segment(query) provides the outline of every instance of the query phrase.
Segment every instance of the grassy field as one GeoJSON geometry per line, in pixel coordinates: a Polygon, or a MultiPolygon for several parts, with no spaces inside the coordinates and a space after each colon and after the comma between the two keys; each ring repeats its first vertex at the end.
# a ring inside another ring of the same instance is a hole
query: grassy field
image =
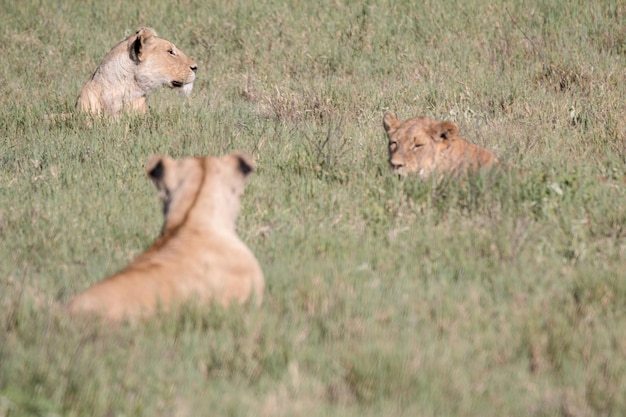
{"type": "Polygon", "coordinates": [[[622,0],[590,1],[494,2],[485,0],[318,2],[300,0],[137,2],[43,2],[28,0],[0,5],[0,417],[27,416],[621,416],[626,414],[626,8],[622,0]],[[142,170],[145,162],[155,152],[177,157],[223,153],[236,149],[251,153],[259,166],[245,193],[238,231],[263,266],[267,285],[264,305],[224,311],[191,305],[181,313],[113,330],[67,319],[60,307],[74,294],[124,266],[157,237],[163,220],[156,192],[142,170]],[[148,115],[88,123],[78,118],[48,122],[43,116],[72,111],[78,91],[110,47],[141,26],[151,26],[198,62],[198,80],[189,100],[165,89],[150,96],[148,115]],[[381,117],[389,109],[402,119],[421,114],[456,121],[464,138],[492,150],[512,169],[458,181],[427,182],[390,176],[381,117]]]}

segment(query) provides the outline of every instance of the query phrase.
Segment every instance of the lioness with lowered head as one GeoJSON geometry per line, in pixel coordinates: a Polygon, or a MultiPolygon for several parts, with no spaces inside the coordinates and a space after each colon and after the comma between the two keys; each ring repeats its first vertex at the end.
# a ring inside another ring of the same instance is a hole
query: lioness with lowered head
{"type": "Polygon", "coordinates": [[[144,113],[146,110],[146,96],[150,91],[165,86],[180,89],[187,95],[192,91],[197,69],[196,63],[170,42],[157,36],[156,32],[149,28],[140,28],[134,35],[130,36],[112,48],[106,55],[88,82],[84,85],[79,94],[76,105],[77,110],[87,112],[95,116],[118,114],[124,110],[144,113]]]}
{"type": "Polygon", "coordinates": [[[498,160],[492,152],[479,146],[467,142],[458,135],[458,126],[452,121],[437,121],[425,116],[415,117],[401,122],[390,112],[386,112],[383,119],[383,124],[388,136],[389,163],[393,172],[402,175],[417,173],[421,178],[425,178],[436,172],[440,174],[446,173],[459,174],[477,170],[483,167],[499,164],[498,160]]]}
{"type": "Polygon", "coordinates": [[[253,254],[237,235],[235,225],[240,208],[240,200],[248,175],[253,171],[253,161],[245,154],[236,152],[220,157],[205,157],[177,160],[161,156],[152,157],[147,165],[147,173],[156,186],[163,204],[165,219],[160,237],[146,251],[120,272],[94,285],[72,299],[67,306],[71,314],[94,313],[114,322],[147,316],[159,309],[167,310],[185,301],[214,302],[226,307],[233,303],[244,303],[252,297],[259,306],[263,297],[264,279],[260,265],[253,254]]]}

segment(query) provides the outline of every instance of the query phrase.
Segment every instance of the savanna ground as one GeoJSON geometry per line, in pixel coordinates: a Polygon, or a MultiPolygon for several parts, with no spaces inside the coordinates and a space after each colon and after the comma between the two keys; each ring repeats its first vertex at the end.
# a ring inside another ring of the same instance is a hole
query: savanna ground
{"type": "Polygon", "coordinates": [[[30,0],[0,4],[0,416],[626,416],[626,109],[626,6],[623,1],[482,1],[264,1],[40,2],[30,0]],[[260,260],[268,284],[263,307],[222,310],[200,307],[111,330],[86,321],[71,322],[60,308],[72,295],[123,267],[159,234],[162,217],[155,191],[142,170],[145,162],[154,152],[175,156],[222,154],[238,148],[253,154],[259,166],[244,196],[238,231],[260,260]],[[44,115],[71,112],[79,90],[109,48],[141,26],[151,26],[198,62],[198,81],[189,100],[167,89],[150,96],[148,115],[88,123],[80,117],[46,122],[44,115]],[[504,172],[436,183],[394,178],[387,169],[382,114],[389,108],[401,119],[420,114],[457,121],[464,138],[493,150],[508,167],[504,172]]]}

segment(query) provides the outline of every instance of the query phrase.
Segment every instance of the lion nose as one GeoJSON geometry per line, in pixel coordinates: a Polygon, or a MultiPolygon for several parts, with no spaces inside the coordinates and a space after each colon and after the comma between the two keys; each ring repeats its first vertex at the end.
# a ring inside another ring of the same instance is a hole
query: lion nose
{"type": "Polygon", "coordinates": [[[396,171],[400,169],[406,165],[402,162],[398,161],[390,161],[390,164],[393,170],[396,171]]]}
{"type": "Polygon", "coordinates": [[[191,66],[190,65],[190,69],[195,73],[197,72],[197,66],[195,65],[191,66]]]}

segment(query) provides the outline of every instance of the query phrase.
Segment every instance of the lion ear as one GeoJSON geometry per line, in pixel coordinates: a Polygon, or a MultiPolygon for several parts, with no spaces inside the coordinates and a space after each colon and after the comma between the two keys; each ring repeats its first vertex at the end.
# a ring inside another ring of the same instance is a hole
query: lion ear
{"type": "Polygon", "coordinates": [[[233,152],[233,156],[237,159],[237,166],[238,170],[242,173],[245,178],[254,171],[256,165],[252,157],[243,152],[237,151],[233,152]]]}
{"type": "Polygon", "coordinates": [[[130,48],[130,57],[134,62],[139,63],[142,59],[142,55],[144,46],[149,39],[157,35],[153,29],[147,28],[140,28],[136,33],[136,37],[132,44],[130,48]]]}
{"type": "Polygon", "coordinates": [[[146,172],[152,181],[156,183],[162,180],[165,174],[164,157],[160,155],[155,155],[150,158],[146,165],[146,172]]]}
{"type": "Polygon", "coordinates": [[[457,135],[458,131],[458,127],[455,122],[447,121],[443,121],[435,124],[431,131],[431,136],[436,140],[449,140],[453,138],[457,135]]]}
{"type": "Polygon", "coordinates": [[[397,129],[400,124],[399,120],[396,118],[394,114],[390,112],[386,112],[384,115],[383,120],[383,125],[388,135],[390,135],[394,133],[397,129]]]}

